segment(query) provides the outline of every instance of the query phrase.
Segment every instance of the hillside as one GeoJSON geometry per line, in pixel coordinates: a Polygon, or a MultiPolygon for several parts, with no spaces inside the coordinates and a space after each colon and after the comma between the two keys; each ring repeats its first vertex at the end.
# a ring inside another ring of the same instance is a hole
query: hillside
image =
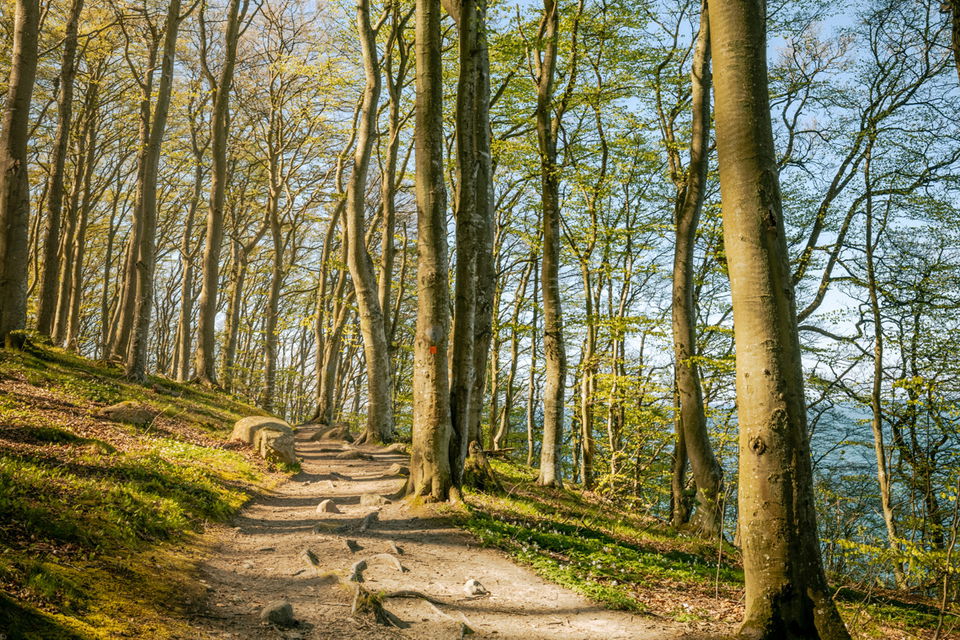
{"type": "MultiPolygon", "coordinates": [[[[536,470],[507,462],[493,462],[506,490],[503,494],[469,493],[470,515],[461,523],[485,545],[502,549],[518,562],[529,565],[539,574],[611,608],[642,613],[654,619],[686,624],[693,637],[726,637],[735,630],[743,615],[743,573],[737,549],[728,544],[716,545],[688,536],[645,514],[573,489],[550,489],[536,486],[536,470]]],[[[934,637],[940,611],[935,600],[867,585],[835,586],[836,600],[854,639],[884,638],[902,640],[934,637]]],[[[959,638],[956,616],[947,615],[940,638],[959,638]]]]}
{"type": "Polygon", "coordinates": [[[201,589],[193,578],[201,532],[209,522],[223,521],[236,513],[258,487],[276,483],[283,476],[227,439],[235,419],[262,412],[227,395],[155,377],[144,387],[125,382],[120,371],[53,348],[32,346],[24,353],[0,351],[0,599],[0,629],[10,637],[60,638],[173,637],[188,631],[182,615],[201,589]],[[139,426],[97,417],[102,408],[127,399],[142,402],[160,413],[150,422],[139,426]]]}
{"type": "MultiPolygon", "coordinates": [[[[271,468],[242,446],[226,441],[233,421],[260,411],[222,393],[154,377],[146,387],[126,383],[119,371],[50,347],[31,347],[24,353],[0,351],[0,631],[10,638],[179,638],[210,632],[223,614],[206,610],[211,600],[249,606],[246,593],[230,591],[229,585],[263,585],[284,552],[295,569],[303,544],[328,545],[324,560],[340,556],[345,567],[350,556],[337,535],[324,543],[311,529],[316,501],[330,491],[331,450],[284,487],[293,499],[272,498],[246,512],[247,527],[264,536],[257,508],[275,519],[280,512],[294,524],[288,550],[272,538],[250,538],[249,548],[277,545],[276,557],[261,565],[239,555],[219,587],[204,580],[211,558],[222,558],[222,532],[235,530],[208,526],[229,521],[258,489],[279,485],[293,469],[271,468]],[[146,404],[159,413],[150,423],[138,426],[101,418],[102,408],[127,399],[146,404]]],[[[429,548],[430,537],[457,524],[483,546],[496,549],[545,578],[609,609],[623,611],[681,633],[723,635],[734,629],[742,614],[743,576],[735,548],[703,543],[631,509],[570,488],[562,490],[538,487],[531,469],[508,461],[493,461],[505,492],[468,492],[466,508],[431,510],[432,529],[389,534],[416,550],[429,548]]],[[[841,610],[856,638],[931,638],[939,616],[935,601],[867,586],[838,588],[841,610]]],[[[377,462],[347,461],[345,470],[361,484],[379,476],[392,458],[377,462]]],[[[440,568],[425,560],[440,550],[404,559],[439,580],[450,578],[452,560],[440,568]]],[[[269,632],[258,625],[255,612],[243,609],[234,624],[247,620],[245,638],[269,632]]],[[[394,505],[396,525],[403,532],[409,525],[405,504],[394,505]]],[[[362,501],[354,495],[345,506],[348,522],[362,501]]],[[[944,637],[954,637],[955,620],[947,618],[944,637]]],[[[483,622],[489,614],[468,611],[472,621],[483,622]]],[[[286,581],[295,586],[302,571],[292,571],[286,581]]],[[[377,534],[361,542],[375,549],[377,534]]],[[[338,491],[356,491],[338,479],[338,491]]],[[[543,624],[554,624],[545,607],[543,624]]]]}

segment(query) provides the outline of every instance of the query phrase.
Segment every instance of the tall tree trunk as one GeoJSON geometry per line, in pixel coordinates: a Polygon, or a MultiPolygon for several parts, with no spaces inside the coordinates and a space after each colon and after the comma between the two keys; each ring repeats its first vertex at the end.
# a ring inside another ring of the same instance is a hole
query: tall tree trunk
{"type": "Polygon", "coordinates": [[[86,117],[84,136],[86,153],[81,163],[83,167],[82,178],[82,194],[73,249],[73,267],[70,276],[70,300],[66,325],[65,346],[74,351],[79,350],[80,316],[84,287],[83,272],[86,244],[86,234],[90,212],[94,205],[92,190],[93,173],[97,155],[97,135],[99,120],[97,105],[100,85],[97,79],[88,84],[84,110],[86,117]]]}
{"type": "Polygon", "coordinates": [[[165,21],[160,80],[148,144],[145,150],[142,196],[140,211],[142,218],[141,234],[137,244],[135,321],[124,374],[131,380],[142,381],[146,378],[147,356],[153,307],[154,276],[156,264],[157,200],[157,182],[161,150],[173,84],[173,70],[180,16],[181,0],[171,0],[165,21]]]}
{"type": "MultiPolygon", "coordinates": [[[[76,244],[76,235],[80,213],[80,203],[82,187],[83,162],[79,161],[75,164],[66,216],[66,222],[61,241],[59,265],[57,305],[51,335],[53,342],[58,345],[66,346],[66,338],[71,292],[71,276],[76,244]]],[[[80,143],[76,154],[81,158],[86,157],[86,136],[80,136],[80,143]]]]}
{"type": "MultiPolygon", "coordinates": [[[[530,360],[528,375],[526,412],[527,455],[526,464],[532,467],[534,459],[535,427],[536,389],[537,346],[539,305],[539,287],[540,281],[539,277],[534,277],[533,287],[532,308],[530,360]]],[[[534,264],[533,269],[535,273],[538,269],[538,259],[535,255],[533,260],[534,264]]]]}
{"type": "MultiPolygon", "coordinates": [[[[324,424],[333,424],[335,411],[335,392],[338,380],[337,374],[342,348],[342,337],[350,312],[350,303],[353,296],[347,290],[347,274],[345,270],[341,270],[332,294],[333,303],[330,312],[332,319],[331,324],[318,352],[318,381],[317,406],[313,419],[324,424]]],[[[350,246],[345,231],[342,239],[344,255],[350,246]]],[[[331,224],[335,227],[336,221],[340,216],[338,212],[331,224]]]]}
{"type": "Polygon", "coordinates": [[[59,81],[58,118],[51,156],[43,251],[43,269],[39,297],[37,332],[47,336],[51,334],[57,302],[59,267],[60,231],[61,227],[65,161],[69,144],[69,138],[72,119],[73,86],[76,73],[75,63],[77,44],[78,20],[83,7],[83,0],[72,0],[65,29],[59,81]]]}
{"type": "MultiPolygon", "coordinates": [[[[511,415],[515,393],[514,386],[519,360],[520,328],[519,330],[520,314],[526,300],[527,288],[534,263],[532,255],[523,270],[515,298],[511,321],[510,367],[506,382],[505,389],[504,405],[500,417],[499,425],[493,438],[492,449],[497,450],[502,448],[508,443],[511,427],[511,415]]],[[[491,423],[491,431],[494,427],[494,423],[491,423]]]]}
{"type": "Polygon", "coordinates": [[[357,7],[357,27],[359,33],[365,73],[365,86],[354,157],[354,166],[347,188],[346,225],[349,241],[348,265],[355,290],[367,370],[367,411],[366,426],[359,442],[377,443],[390,441],[394,436],[394,424],[392,408],[392,376],[390,370],[390,359],[382,312],[378,297],[378,288],[372,261],[365,242],[365,193],[369,163],[373,147],[381,82],[377,57],[376,35],[371,24],[368,0],[359,0],[357,7]]]}
{"type": "MultiPolygon", "coordinates": [[[[244,285],[247,270],[249,255],[261,240],[267,229],[268,225],[262,225],[248,242],[242,243],[238,240],[234,241],[231,250],[231,288],[224,330],[225,335],[222,359],[223,386],[228,391],[234,391],[236,356],[238,349],[240,318],[243,307],[244,285]]],[[[239,228],[234,231],[239,234],[239,228]]]]}
{"type": "Polygon", "coordinates": [[[223,242],[224,208],[227,180],[227,144],[230,124],[229,103],[235,66],[240,23],[246,12],[248,0],[230,0],[224,38],[223,64],[214,92],[213,115],[211,125],[211,143],[212,163],[211,186],[202,269],[202,281],[198,309],[198,342],[194,360],[196,375],[202,383],[216,385],[215,353],[216,349],[215,323],[218,305],[219,269],[220,256],[223,242]]]}
{"type": "MultiPolygon", "coordinates": [[[[479,223],[476,256],[476,299],[474,323],[473,369],[475,373],[471,392],[470,411],[468,417],[468,442],[481,442],[481,414],[483,409],[488,363],[491,377],[495,377],[497,358],[493,357],[491,344],[494,338],[493,315],[499,304],[494,300],[498,290],[496,260],[494,253],[496,227],[492,188],[493,167],[488,161],[491,155],[490,142],[488,137],[479,154],[481,158],[477,181],[477,206],[479,211],[486,211],[486,216],[478,216],[479,223]]],[[[491,381],[490,387],[492,395],[496,393],[496,383],[491,381]]],[[[484,130],[489,131],[488,118],[484,115],[484,130]]],[[[484,78],[490,75],[485,71],[484,78]]]]}
{"type": "Polygon", "coordinates": [[[316,407],[311,420],[324,424],[334,424],[335,402],[338,368],[343,344],[342,339],[354,292],[353,287],[347,288],[349,271],[338,266],[336,283],[328,296],[328,282],[334,261],[331,256],[338,227],[340,231],[340,264],[348,263],[349,239],[344,218],[346,206],[346,196],[343,185],[345,162],[356,141],[359,127],[357,123],[363,104],[362,96],[356,105],[353,117],[354,124],[349,142],[337,156],[334,181],[338,200],[324,238],[318,287],[316,333],[316,368],[317,384],[316,407]]]}
{"type": "Polygon", "coordinates": [[[116,186],[112,197],[110,217],[107,232],[107,241],[102,274],[102,288],[100,306],[100,319],[101,323],[98,356],[103,361],[109,359],[110,333],[110,311],[111,301],[110,290],[113,249],[118,227],[117,216],[123,179],[121,168],[122,164],[118,162],[116,170],[116,186]]]}
{"type": "Polygon", "coordinates": [[[386,49],[384,64],[389,99],[386,159],[381,180],[381,261],[378,298],[383,318],[385,337],[392,353],[393,320],[390,314],[395,252],[397,175],[402,124],[401,113],[403,88],[409,68],[409,48],[406,44],[404,34],[411,13],[402,14],[400,3],[394,3],[392,10],[392,28],[386,49]],[[393,51],[394,45],[397,51],[396,60],[393,51]]]}
{"type": "Polygon", "coordinates": [[[201,158],[196,156],[197,164],[194,171],[194,188],[181,239],[181,266],[180,311],[178,317],[177,342],[175,349],[174,368],[172,372],[177,381],[183,382],[188,379],[190,372],[190,358],[192,338],[194,275],[194,254],[190,245],[193,233],[193,227],[197,209],[199,205],[201,185],[203,177],[201,158]]]}
{"type": "Polygon", "coordinates": [[[224,331],[225,335],[223,353],[223,361],[222,368],[224,389],[232,393],[235,389],[235,375],[236,355],[238,347],[240,317],[244,292],[244,286],[247,267],[246,255],[240,250],[234,258],[234,272],[231,281],[231,295],[229,300],[224,331]]]}
{"type": "Polygon", "coordinates": [[[278,329],[280,296],[283,280],[283,257],[285,246],[282,234],[282,228],[278,210],[280,193],[276,186],[271,186],[269,213],[273,253],[265,319],[264,377],[265,381],[260,404],[267,411],[273,411],[276,385],[277,351],[279,340],[278,329]]]}
{"type": "Polygon", "coordinates": [[[443,170],[442,60],[440,23],[441,15],[439,0],[416,0],[416,105],[415,134],[416,158],[416,194],[418,213],[417,319],[414,346],[413,401],[413,441],[408,492],[416,496],[441,501],[459,496],[452,482],[449,451],[452,428],[450,415],[447,361],[449,317],[448,251],[446,237],[446,197],[443,170]]]}
{"type": "Polygon", "coordinates": [[[16,346],[8,334],[25,328],[28,266],[28,243],[30,199],[27,160],[27,147],[29,134],[30,110],[38,57],[37,48],[40,13],[39,0],[17,0],[13,29],[14,33],[8,89],[0,131],[0,342],[7,346],[16,346]]]}
{"type": "MultiPolygon", "coordinates": [[[[872,138],[868,145],[864,161],[864,177],[866,194],[865,205],[866,218],[865,236],[866,272],[874,334],[873,378],[870,400],[871,408],[871,428],[873,435],[877,469],[877,479],[880,493],[882,514],[887,533],[889,547],[895,554],[900,552],[898,535],[894,510],[892,503],[892,483],[889,471],[886,448],[884,443],[882,393],[884,348],[882,319],[875,270],[874,248],[879,244],[879,236],[875,241],[873,230],[874,216],[871,177],[871,154],[873,143],[872,138]]],[[[902,562],[895,559],[892,567],[897,588],[902,589],[907,587],[902,562]]]]}
{"type": "MultiPolygon", "coordinates": [[[[684,429],[678,411],[675,417],[675,436],[674,447],[671,458],[672,463],[671,472],[671,500],[670,505],[671,525],[678,529],[689,522],[692,506],[686,492],[687,465],[688,461],[684,429]]],[[[674,392],[675,403],[679,406],[679,396],[675,387],[674,392]]]]}
{"type": "MultiPolygon", "coordinates": [[[[148,43],[148,50],[145,76],[140,85],[137,179],[132,221],[125,251],[123,277],[118,300],[110,330],[110,359],[120,361],[127,357],[134,322],[137,296],[137,262],[139,250],[139,240],[143,232],[143,217],[142,210],[146,153],[150,141],[151,125],[151,101],[153,93],[154,74],[160,41],[155,37],[148,43]]],[[[131,45],[129,36],[126,45],[131,45]]]]}
{"type": "Polygon", "coordinates": [[[564,397],[566,374],[566,356],[564,342],[559,280],[560,242],[559,180],[557,163],[557,133],[559,125],[553,114],[553,91],[556,66],[559,20],[557,0],[544,0],[540,31],[543,47],[539,71],[536,120],[541,168],[541,187],[543,235],[541,283],[542,288],[544,321],[543,343],[546,368],[543,435],[538,483],[544,486],[562,486],[561,446],[564,417],[564,397]]]}
{"type": "Polygon", "coordinates": [[[728,0],[710,4],[711,43],[716,69],[716,123],[723,210],[723,232],[731,284],[736,346],[736,386],[740,434],[739,513],[746,587],[746,612],[739,636],[746,638],[793,640],[849,640],[849,636],[833,602],[822,567],[814,502],[812,466],[808,442],[801,356],[796,320],[796,309],[786,244],[768,95],[764,0],[728,0]]]}
{"type": "Polygon", "coordinates": [[[581,267],[585,298],[585,310],[586,332],[583,348],[579,389],[579,417],[581,450],[580,461],[580,480],[584,489],[589,490],[593,485],[593,467],[594,449],[593,428],[594,412],[593,408],[596,370],[596,345],[597,339],[596,314],[592,281],[588,262],[582,262],[581,267]]]}
{"type": "Polygon", "coordinates": [[[470,440],[479,440],[479,426],[492,321],[492,296],[494,287],[492,234],[493,230],[492,165],[490,150],[489,106],[489,64],[485,22],[486,0],[451,0],[446,6],[458,23],[460,71],[457,90],[456,124],[457,132],[456,140],[458,171],[456,215],[456,242],[457,248],[455,305],[452,336],[451,383],[451,414],[453,433],[450,449],[451,463],[455,483],[459,484],[470,440]]]}
{"type": "MultiPolygon", "coordinates": [[[[679,405],[679,425],[683,432],[683,440],[697,489],[696,526],[702,536],[712,538],[720,535],[722,527],[722,470],[713,452],[707,428],[699,368],[697,364],[696,314],[694,267],[694,253],[698,223],[704,198],[709,149],[711,72],[710,67],[709,21],[706,1],[702,6],[700,30],[695,51],[691,76],[691,99],[693,114],[691,129],[690,159],[685,184],[677,200],[676,219],[676,236],[673,278],[673,317],[674,363],[679,405]]],[[[683,502],[675,498],[675,505],[683,502]]]]}

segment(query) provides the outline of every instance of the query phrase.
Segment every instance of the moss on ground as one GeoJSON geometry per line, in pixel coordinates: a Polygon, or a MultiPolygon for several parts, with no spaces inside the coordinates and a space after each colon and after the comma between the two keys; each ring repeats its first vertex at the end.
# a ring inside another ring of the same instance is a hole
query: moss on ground
{"type": "Polygon", "coordinates": [[[271,468],[245,448],[226,441],[234,420],[261,412],[217,391],[154,377],[143,387],[124,380],[121,371],[54,348],[33,346],[20,353],[0,351],[0,628],[11,638],[101,638],[130,637],[169,638],[188,633],[188,609],[204,599],[195,577],[199,535],[208,523],[226,521],[260,488],[275,483],[283,469],[271,468]],[[142,428],[97,418],[99,408],[124,400],[144,402],[158,411],[157,419],[142,428]]]}

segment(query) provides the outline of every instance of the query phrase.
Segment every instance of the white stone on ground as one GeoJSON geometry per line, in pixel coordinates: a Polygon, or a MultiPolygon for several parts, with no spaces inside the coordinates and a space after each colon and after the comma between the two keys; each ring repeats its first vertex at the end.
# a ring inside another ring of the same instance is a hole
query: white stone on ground
{"type": "Polygon", "coordinates": [[[319,503],[316,509],[316,513],[333,513],[337,514],[342,513],[335,503],[330,499],[326,499],[319,503]]]}

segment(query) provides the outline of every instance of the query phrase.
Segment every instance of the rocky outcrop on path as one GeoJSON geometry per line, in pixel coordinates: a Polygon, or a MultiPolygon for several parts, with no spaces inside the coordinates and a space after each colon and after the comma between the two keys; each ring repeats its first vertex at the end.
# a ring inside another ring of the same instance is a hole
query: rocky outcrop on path
{"type": "Polygon", "coordinates": [[[295,449],[294,429],[287,423],[281,419],[267,416],[250,416],[236,422],[231,433],[231,440],[239,441],[252,445],[255,451],[263,458],[269,461],[294,465],[298,461],[296,456],[295,449]]]}

